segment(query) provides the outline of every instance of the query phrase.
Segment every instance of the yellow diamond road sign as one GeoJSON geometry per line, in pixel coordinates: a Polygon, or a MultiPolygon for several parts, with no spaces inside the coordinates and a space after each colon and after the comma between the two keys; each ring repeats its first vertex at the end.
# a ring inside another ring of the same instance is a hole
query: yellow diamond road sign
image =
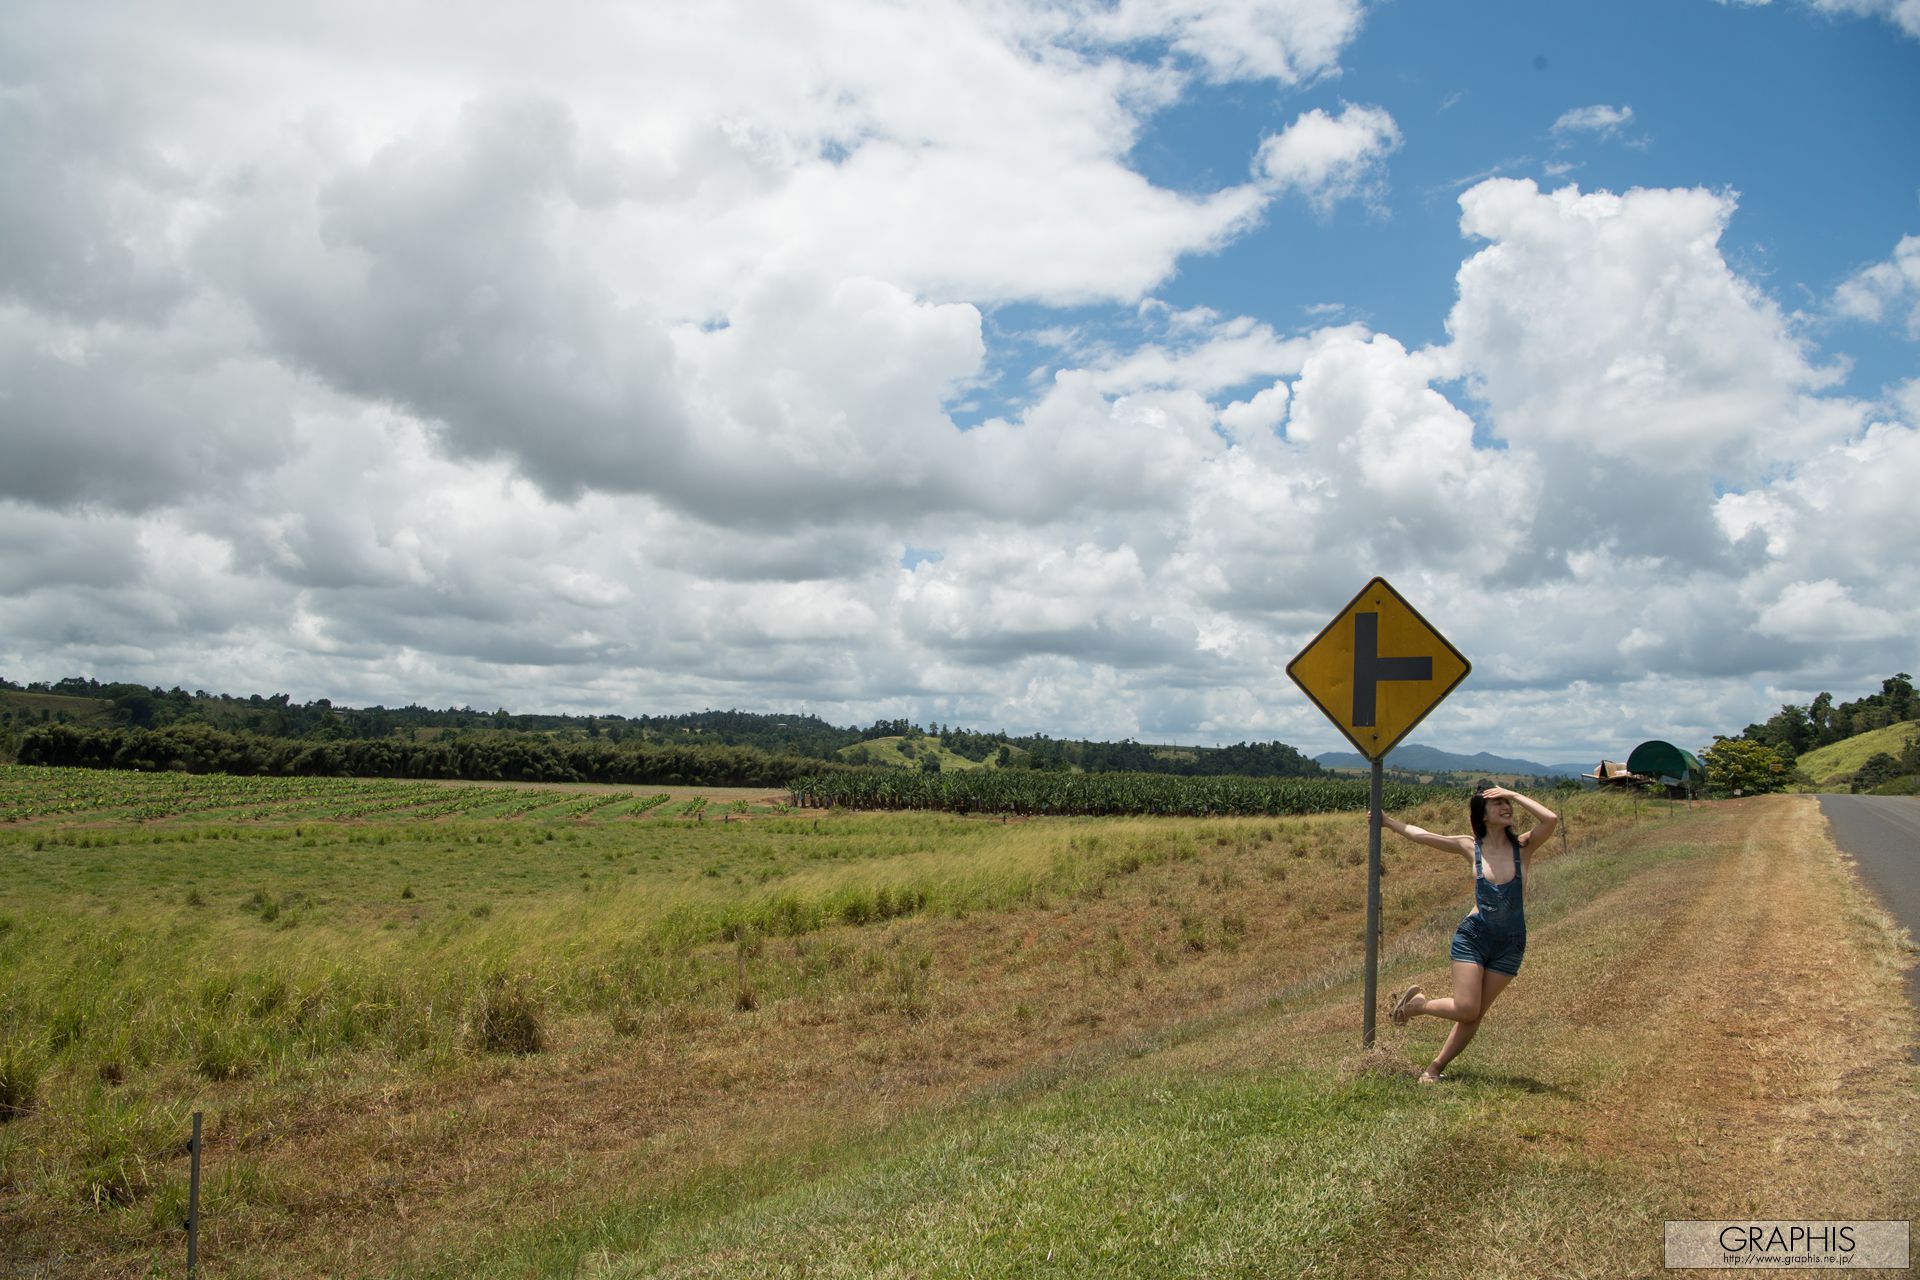
{"type": "Polygon", "coordinates": [[[1380,760],[1468,675],[1471,664],[1383,579],[1375,577],[1287,667],[1288,674],[1368,759],[1380,760]]]}

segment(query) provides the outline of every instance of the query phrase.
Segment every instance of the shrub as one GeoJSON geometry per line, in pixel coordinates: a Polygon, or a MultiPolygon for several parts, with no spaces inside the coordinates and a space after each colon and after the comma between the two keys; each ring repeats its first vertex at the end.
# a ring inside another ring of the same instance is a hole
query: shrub
{"type": "Polygon", "coordinates": [[[525,1054],[539,1053],[545,1046],[542,1001],[537,991],[526,978],[495,970],[485,981],[472,1019],[469,1038],[472,1045],[483,1052],[525,1054]]]}
{"type": "Polygon", "coordinates": [[[28,1043],[17,1041],[0,1042],[0,1124],[24,1114],[31,1109],[38,1095],[43,1065],[40,1054],[28,1043]]]}
{"type": "Polygon", "coordinates": [[[1900,777],[1902,772],[1899,761],[1889,754],[1882,752],[1870,756],[1855,774],[1851,786],[1852,793],[1867,793],[1900,777]]]}

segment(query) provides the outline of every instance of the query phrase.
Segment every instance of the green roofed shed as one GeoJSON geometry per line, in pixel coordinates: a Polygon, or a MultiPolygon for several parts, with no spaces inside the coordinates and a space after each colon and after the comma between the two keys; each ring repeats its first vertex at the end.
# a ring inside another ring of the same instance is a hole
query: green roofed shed
{"type": "Polygon", "coordinates": [[[1652,740],[1641,744],[1633,750],[1627,761],[1628,772],[1657,780],[1665,786],[1683,788],[1690,794],[1704,787],[1705,771],[1699,760],[1691,753],[1664,741],[1652,740]]]}

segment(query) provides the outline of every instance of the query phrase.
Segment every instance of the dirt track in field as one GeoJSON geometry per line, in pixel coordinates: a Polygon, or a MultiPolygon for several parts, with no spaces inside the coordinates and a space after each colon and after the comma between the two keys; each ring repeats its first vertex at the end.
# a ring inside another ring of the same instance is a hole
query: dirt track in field
{"type": "Polygon", "coordinates": [[[1664,1174],[1692,1217],[1821,1218],[1845,1209],[1861,1216],[1908,1217],[1916,1208],[1920,1120],[1914,1073],[1903,1050],[1917,1038],[1915,1012],[1900,996],[1897,937],[1871,902],[1851,882],[1811,798],[1779,797],[1723,806],[1710,822],[1725,851],[1656,880],[1666,901],[1648,904],[1659,922],[1631,970],[1615,973],[1595,1000],[1592,1050],[1620,1053],[1618,1090],[1596,1100],[1584,1127],[1589,1144],[1664,1174]]]}

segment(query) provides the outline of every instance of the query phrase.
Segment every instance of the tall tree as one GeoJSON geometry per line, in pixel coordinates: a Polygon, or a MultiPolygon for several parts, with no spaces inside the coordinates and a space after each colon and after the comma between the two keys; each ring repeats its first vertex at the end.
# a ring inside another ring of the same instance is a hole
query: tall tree
{"type": "Polygon", "coordinates": [[[1887,698],[1891,722],[1901,722],[1915,717],[1915,690],[1910,674],[1900,671],[1883,682],[1882,693],[1887,698]]]}
{"type": "Polygon", "coordinates": [[[1709,789],[1717,794],[1761,794],[1779,790],[1791,780],[1791,770],[1788,763],[1772,747],[1748,739],[1717,736],[1714,745],[1701,753],[1701,761],[1706,770],[1709,789]]]}

